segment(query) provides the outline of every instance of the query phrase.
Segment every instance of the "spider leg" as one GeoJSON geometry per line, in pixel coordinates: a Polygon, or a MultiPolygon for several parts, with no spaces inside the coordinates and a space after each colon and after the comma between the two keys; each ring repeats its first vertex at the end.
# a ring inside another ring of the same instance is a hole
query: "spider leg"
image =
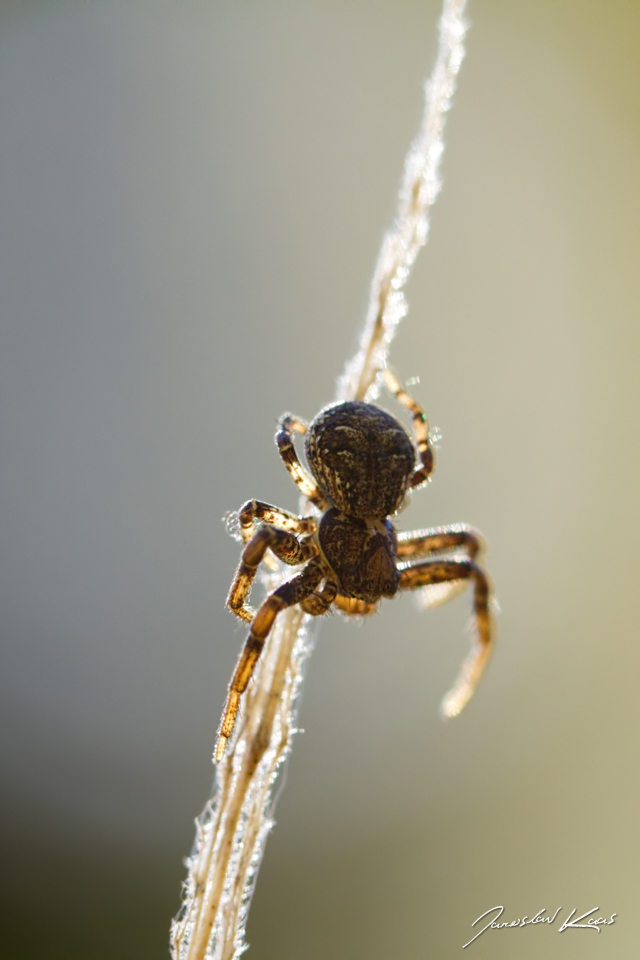
{"type": "Polygon", "coordinates": [[[238,517],[240,533],[243,542],[247,543],[256,532],[257,522],[262,522],[293,533],[305,535],[314,533],[316,528],[316,521],[314,517],[302,517],[260,501],[252,500],[245,503],[238,512],[238,517]]]}
{"type": "Polygon", "coordinates": [[[397,549],[398,558],[402,560],[412,559],[429,554],[458,550],[462,550],[470,559],[474,559],[484,551],[484,542],[478,531],[471,527],[464,524],[454,524],[446,526],[413,531],[398,532],[397,549]]]}
{"type": "Polygon", "coordinates": [[[328,579],[320,590],[312,593],[305,600],[301,602],[301,606],[304,612],[313,616],[320,616],[327,612],[334,601],[338,591],[338,585],[335,581],[328,579]]]}
{"type": "MultiPolygon", "coordinates": [[[[477,560],[484,552],[485,544],[479,532],[464,524],[456,524],[442,527],[398,533],[397,554],[400,561],[405,561],[400,568],[404,568],[408,560],[445,553],[460,553],[472,560],[477,560]]],[[[459,580],[427,585],[420,590],[420,603],[426,610],[444,604],[466,589],[466,580],[459,580]]]]}
{"type": "Polygon", "coordinates": [[[313,478],[300,462],[294,446],[293,437],[294,432],[303,435],[307,432],[308,424],[291,414],[284,414],[279,421],[278,431],[275,438],[280,455],[292,479],[304,497],[322,510],[326,510],[329,506],[319,491],[313,478]]]}
{"type": "Polygon", "coordinates": [[[385,385],[392,395],[411,412],[413,420],[413,426],[419,458],[423,466],[415,471],[409,482],[409,490],[426,483],[435,467],[435,457],[429,435],[429,425],[428,420],[422,408],[409,393],[405,391],[397,377],[386,367],[380,374],[385,385]]]}
{"type": "Polygon", "coordinates": [[[269,526],[265,526],[256,532],[242,552],[241,559],[227,597],[226,604],[230,610],[243,620],[251,622],[257,613],[245,603],[258,568],[269,548],[278,558],[288,564],[295,566],[308,560],[317,554],[317,547],[311,538],[306,538],[300,541],[292,533],[269,526]]]}
{"type": "Polygon", "coordinates": [[[453,717],[460,713],[475,691],[492,653],[494,641],[494,629],[491,610],[491,586],[485,573],[472,559],[426,559],[401,571],[399,589],[406,590],[455,581],[473,580],[473,621],[475,629],[474,645],[463,665],[457,681],[442,701],[441,710],[445,717],[453,717]]]}
{"type": "Polygon", "coordinates": [[[367,616],[374,613],[379,606],[379,602],[370,603],[356,598],[338,594],[335,600],[335,606],[343,613],[348,616],[367,616]]]}
{"type": "Polygon", "coordinates": [[[302,602],[311,595],[323,578],[323,571],[321,565],[311,562],[299,574],[276,589],[262,604],[253,621],[250,632],[240,656],[229,687],[228,696],[219,731],[215,754],[215,758],[218,763],[223,757],[226,744],[232,733],[239,708],[240,699],[247,687],[277,614],[286,608],[302,602]]]}

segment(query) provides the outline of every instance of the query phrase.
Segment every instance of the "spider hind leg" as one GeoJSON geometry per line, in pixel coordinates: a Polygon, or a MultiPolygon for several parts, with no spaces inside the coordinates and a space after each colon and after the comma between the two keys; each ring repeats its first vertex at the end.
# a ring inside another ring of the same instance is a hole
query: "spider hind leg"
{"type": "MultiPolygon", "coordinates": [[[[479,532],[466,524],[453,524],[422,530],[402,532],[398,533],[397,550],[401,570],[410,565],[412,561],[422,557],[431,557],[443,554],[479,561],[485,550],[484,540],[479,532]]],[[[456,597],[466,589],[468,583],[463,579],[428,584],[419,589],[419,603],[425,609],[431,609],[441,605],[456,597]]]]}
{"type": "Polygon", "coordinates": [[[399,590],[409,590],[430,586],[451,584],[463,581],[473,581],[473,609],[474,643],[470,653],[464,662],[457,680],[442,702],[441,712],[447,719],[458,715],[471,698],[485,670],[493,651],[495,630],[493,625],[491,587],[487,576],[478,564],[469,559],[436,559],[424,560],[402,570],[399,590]]]}

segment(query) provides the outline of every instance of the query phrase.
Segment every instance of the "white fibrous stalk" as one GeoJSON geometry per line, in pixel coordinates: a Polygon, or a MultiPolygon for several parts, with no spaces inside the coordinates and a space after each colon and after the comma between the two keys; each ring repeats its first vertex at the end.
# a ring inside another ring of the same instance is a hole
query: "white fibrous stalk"
{"type": "MultiPolygon", "coordinates": [[[[188,865],[182,908],[171,929],[170,946],[174,960],[235,960],[246,948],[244,936],[250,902],[267,835],[273,825],[274,785],[289,750],[295,730],[296,704],[306,660],[312,648],[309,619],[297,606],[279,614],[243,701],[235,735],[216,769],[215,791],[196,823],[196,840],[188,865]]],[[[385,237],[373,277],[370,300],[359,351],[346,367],[338,385],[337,400],[372,399],[377,393],[377,373],[386,366],[389,347],[397,326],[407,311],[403,290],[418,251],[427,239],[430,209],[440,189],[439,168],[443,150],[443,129],[464,52],[465,23],[463,19],[465,0],[444,0],[439,26],[439,49],[434,69],[425,89],[425,109],[421,129],[407,156],[394,227],[385,237]]],[[[280,569],[275,573],[262,573],[261,581],[269,592],[291,575],[291,568],[280,569]]]]}
{"type": "Polygon", "coordinates": [[[338,385],[338,399],[373,399],[377,394],[377,373],[386,366],[389,348],[398,324],[406,314],[407,308],[403,290],[420,247],[424,245],[428,234],[430,210],[441,188],[439,168],[444,148],[443,134],[446,115],[451,105],[456,79],[464,54],[465,21],[463,17],[466,0],[445,0],[439,26],[439,50],[434,70],[425,87],[425,108],[421,128],[407,155],[394,226],[385,236],[375,269],[368,308],[359,351],[347,365],[338,385]]]}

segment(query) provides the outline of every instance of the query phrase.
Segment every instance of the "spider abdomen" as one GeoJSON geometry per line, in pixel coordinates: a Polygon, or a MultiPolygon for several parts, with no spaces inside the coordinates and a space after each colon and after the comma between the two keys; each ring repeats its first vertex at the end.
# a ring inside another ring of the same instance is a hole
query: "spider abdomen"
{"type": "Polygon", "coordinates": [[[400,507],[415,467],[415,450],[407,432],[393,416],[377,406],[360,401],[348,401],[326,408],[320,412],[310,425],[306,438],[305,450],[310,469],[320,489],[330,504],[352,517],[363,519],[382,519],[396,512],[400,507]]]}
{"type": "Polygon", "coordinates": [[[396,566],[396,534],[390,521],[374,523],[346,516],[333,507],[325,513],[320,521],[317,537],[321,552],[338,579],[340,594],[376,604],[382,597],[392,597],[397,592],[400,576],[396,566]]]}

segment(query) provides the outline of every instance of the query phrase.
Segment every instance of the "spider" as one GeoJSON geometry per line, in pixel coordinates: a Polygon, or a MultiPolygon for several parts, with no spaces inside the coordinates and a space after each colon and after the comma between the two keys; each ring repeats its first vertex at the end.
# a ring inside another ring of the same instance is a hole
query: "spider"
{"type": "Polygon", "coordinates": [[[409,493],[429,480],[434,468],[434,455],[426,415],[388,368],[379,374],[388,391],[412,413],[415,446],[403,426],[394,417],[377,405],[360,401],[339,402],[322,409],[310,425],[288,413],[281,417],[275,441],[290,476],[303,495],[322,515],[298,516],[258,500],[248,501],[237,514],[244,548],[226,603],[233,613],[252,625],[229,686],[228,696],[218,735],[215,757],[220,762],[233,730],[240,703],[278,612],[296,604],[312,616],[323,615],[333,604],[346,615],[363,616],[374,612],[382,598],[393,597],[397,592],[422,588],[426,606],[435,606],[454,597],[472,581],[474,644],[455,684],[441,705],[445,717],[456,716],[470,699],[491,656],[493,640],[491,583],[478,562],[484,543],[476,530],[461,524],[397,534],[391,518],[402,508],[409,493]],[[256,612],[247,603],[254,577],[268,549],[287,565],[305,565],[302,570],[271,593],[256,612]],[[293,442],[293,433],[305,435],[305,451],[311,475],[299,461],[293,442]]]}

